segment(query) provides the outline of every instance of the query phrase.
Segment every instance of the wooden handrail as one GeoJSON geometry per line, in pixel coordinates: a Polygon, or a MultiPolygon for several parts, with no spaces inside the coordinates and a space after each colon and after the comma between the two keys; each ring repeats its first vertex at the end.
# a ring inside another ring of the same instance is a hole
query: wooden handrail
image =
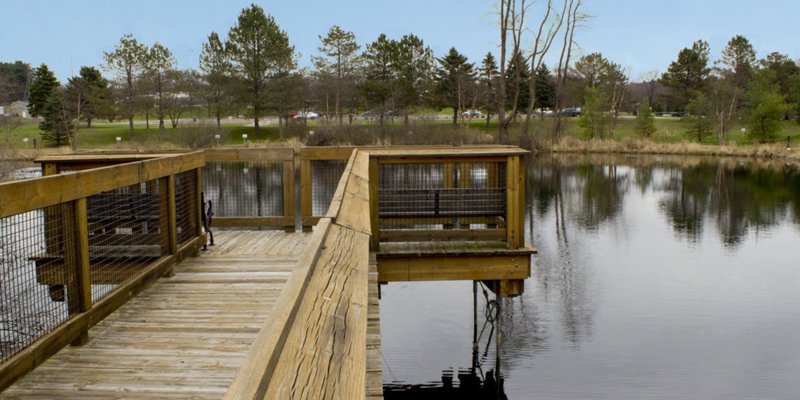
{"type": "Polygon", "coordinates": [[[34,179],[11,182],[0,184],[0,218],[18,214],[87,197],[107,191],[116,189],[202,167],[205,163],[203,151],[184,154],[82,171],[73,174],[57,175],[34,179]]]}
{"type": "Polygon", "coordinates": [[[322,394],[336,398],[364,398],[366,375],[367,278],[369,255],[369,215],[367,181],[369,155],[358,151],[353,151],[328,212],[316,226],[305,257],[299,261],[273,309],[272,313],[265,322],[226,395],[225,399],[300,398],[322,398],[322,394]]]}
{"type": "MultiPolygon", "coordinates": [[[[65,226],[56,225],[54,234],[65,237],[62,267],[69,277],[65,276],[70,304],[70,318],[40,337],[0,365],[0,391],[70,343],[81,344],[86,343],[88,329],[135,296],[148,285],[171,271],[172,266],[188,255],[196,254],[201,244],[202,232],[198,229],[196,236],[179,247],[175,241],[175,199],[174,176],[186,172],[196,173],[205,164],[202,151],[82,171],[75,173],[0,184],[0,219],[56,205],[66,205],[62,214],[69,220],[65,226]],[[138,269],[136,275],[120,283],[118,287],[96,302],[92,301],[91,281],[92,277],[88,224],[92,216],[88,211],[87,198],[105,192],[155,180],[159,181],[161,201],[160,229],[167,251],[151,263],[138,269]]],[[[200,226],[199,215],[197,211],[192,218],[197,218],[195,225],[200,226]]],[[[199,193],[193,196],[199,211],[199,193]]],[[[199,181],[192,191],[200,191],[199,181]]],[[[45,213],[45,225],[50,215],[45,213]]]]}

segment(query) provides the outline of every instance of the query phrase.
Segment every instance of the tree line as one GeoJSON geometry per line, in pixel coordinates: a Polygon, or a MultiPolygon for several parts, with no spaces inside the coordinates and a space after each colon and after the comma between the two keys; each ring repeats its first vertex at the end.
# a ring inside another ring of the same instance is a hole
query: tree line
{"type": "Polygon", "coordinates": [[[31,115],[43,117],[41,128],[46,138],[56,144],[74,143],[81,125],[90,126],[94,119],[127,119],[132,140],[136,138],[135,121],[142,119],[148,129],[153,120],[166,138],[166,126],[177,127],[186,115],[206,114],[220,130],[223,118],[242,115],[252,119],[256,136],[261,133],[261,117],[278,114],[281,136],[292,121],[291,112],[314,110],[323,114],[331,125],[351,124],[357,113],[368,110],[382,124],[386,118],[400,117],[407,124],[410,115],[422,108],[451,108],[453,124],[473,115],[469,110],[481,110],[487,123],[497,120],[499,142],[507,142],[509,126],[519,126],[522,138],[534,136],[559,139],[563,131],[563,109],[580,109],[579,126],[591,137],[614,138],[621,113],[637,114],[637,132],[648,138],[655,130],[653,112],[664,112],[685,117],[693,135],[702,140],[713,133],[723,145],[733,122],[747,122],[753,141],[771,141],[777,137],[780,120],[800,115],[796,110],[800,100],[800,67],[786,55],[774,52],[759,61],[747,38],[735,36],[713,64],[707,42],[701,40],[682,50],[663,74],[650,73],[639,82],[631,82],[627,69],[596,52],[574,59],[575,29],[586,21],[581,0],[550,0],[538,3],[524,0],[498,0],[499,50],[487,53],[479,62],[471,61],[454,47],[438,58],[423,39],[411,33],[395,39],[384,34],[362,47],[352,32],[333,25],[321,39],[310,68],[298,68],[298,54],[275,19],[255,4],[243,9],[226,35],[211,31],[200,52],[198,70],[179,69],[171,50],[159,43],[145,45],[129,34],[122,37],[113,50],[104,53],[105,64],[102,68],[84,67],[62,87],[46,64],[32,70],[32,76],[23,76],[21,63],[0,65],[1,82],[18,82],[2,92],[20,96],[20,82],[31,82],[22,93],[28,96],[31,115]],[[538,123],[551,113],[554,122],[538,123]]]}

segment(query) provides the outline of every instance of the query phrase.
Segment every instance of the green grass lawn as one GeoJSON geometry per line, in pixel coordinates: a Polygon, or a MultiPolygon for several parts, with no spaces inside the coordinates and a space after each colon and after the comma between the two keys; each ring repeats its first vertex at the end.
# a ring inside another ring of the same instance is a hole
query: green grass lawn
{"type": "MultiPolygon", "coordinates": [[[[223,124],[219,132],[220,140],[213,138],[217,131],[214,125],[187,124],[174,129],[168,126],[162,134],[152,119],[149,130],[144,124],[136,124],[134,145],[130,144],[131,137],[127,123],[94,123],[92,128],[81,128],[78,135],[78,149],[95,149],[123,147],[144,148],[199,147],[216,144],[225,145],[240,145],[244,143],[243,134],[248,134],[247,143],[275,142],[281,140],[279,127],[274,123],[262,125],[260,134],[256,135],[254,127],[246,126],[250,122],[239,124],[223,124]],[[122,143],[118,145],[116,137],[121,138],[122,143]]],[[[697,137],[689,133],[690,123],[680,118],[670,117],[657,117],[655,121],[657,130],[650,139],[657,143],[697,142],[697,137]]],[[[10,140],[13,146],[19,148],[33,148],[35,139],[37,148],[53,146],[43,142],[37,124],[29,124],[18,127],[11,132],[10,140]],[[28,144],[24,143],[23,138],[28,138],[28,144]]],[[[622,116],[617,123],[615,139],[619,141],[639,137],[635,131],[636,119],[630,116],[622,116]]],[[[317,129],[326,122],[315,120],[303,122],[292,122],[284,130],[284,138],[295,137],[317,129]]],[[[483,117],[463,121],[469,129],[495,136],[498,130],[497,119],[492,119],[488,125],[483,117]]],[[[549,138],[554,118],[534,118],[529,129],[534,136],[549,138]]],[[[784,121],[777,142],[784,143],[788,135],[793,143],[800,141],[800,125],[794,121],[784,121]]],[[[742,131],[744,124],[734,122],[728,134],[728,142],[743,145],[751,143],[747,133],[742,131]]],[[[583,139],[589,138],[578,125],[577,118],[563,118],[565,136],[583,139]]],[[[417,130],[420,126],[430,129],[451,124],[450,118],[428,120],[410,120],[417,130]]],[[[378,129],[378,122],[358,119],[354,124],[378,129]]],[[[522,117],[508,129],[512,137],[519,134],[522,117]]],[[[388,126],[401,126],[404,121],[402,117],[384,121],[388,126]]],[[[703,144],[716,144],[716,138],[713,133],[702,138],[703,144]]],[[[446,115],[442,110],[437,115],[446,115]]]]}

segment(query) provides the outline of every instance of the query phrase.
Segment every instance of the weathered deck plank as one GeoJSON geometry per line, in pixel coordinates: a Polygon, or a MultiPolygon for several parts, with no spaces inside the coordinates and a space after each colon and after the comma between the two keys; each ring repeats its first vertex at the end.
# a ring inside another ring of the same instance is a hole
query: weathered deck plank
{"type": "Polygon", "coordinates": [[[369,274],[369,286],[368,293],[369,297],[368,312],[366,365],[366,400],[383,400],[383,382],[380,325],[379,291],[378,280],[377,261],[373,253],[370,257],[369,274]]]}
{"type": "Polygon", "coordinates": [[[178,266],[174,277],[162,279],[90,330],[90,342],[84,346],[66,348],[0,394],[2,399],[171,398],[222,398],[264,321],[269,313],[310,236],[300,233],[288,234],[278,231],[215,231],[217,244],[201,257],[188,259],[178,266]]]}

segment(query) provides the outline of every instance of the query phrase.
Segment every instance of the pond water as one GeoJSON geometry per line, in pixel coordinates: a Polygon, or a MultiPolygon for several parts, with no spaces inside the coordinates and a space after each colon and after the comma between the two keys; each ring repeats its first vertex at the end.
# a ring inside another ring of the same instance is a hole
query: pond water
{"type": "MultiPolygon", "coordinates": [[[[538,248],[531,277],[525,282],[524,296],[502,300],[499,321],[500,343],[484,334],[479,341],[480,372],[498,367],[505,379],[505,392],[510,399],[791,399],[800,397],[800,262],[800,168],[780,163],[760,164],[749,160],[649,157],[544,157],[530,160],[527,172],[527,241],[538,248]]],[[[393,283],[382,287],[381,318],[384,382],[420,383],[439,380],[442,370],[472,366],[473,299],[472,282],[427,282],[423,283],[393,283]]],[[[478,291],[478,329],[486,322],[484,295],[478,291]]]]}

